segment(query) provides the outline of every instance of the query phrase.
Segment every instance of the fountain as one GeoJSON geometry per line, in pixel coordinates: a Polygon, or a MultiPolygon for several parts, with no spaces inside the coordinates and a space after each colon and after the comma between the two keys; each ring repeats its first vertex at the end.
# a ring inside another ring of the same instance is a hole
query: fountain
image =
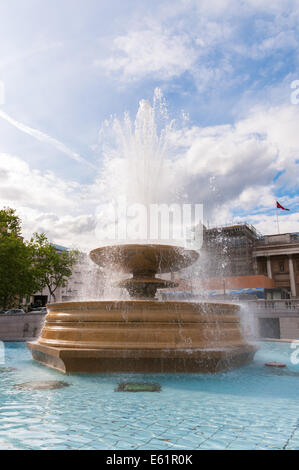
{"type": "MultiPolygon", "coordinates": [[[[100,247],[90,252],[91,259],[99,266],[112,268],[116,272],[133,275],[118,282],[118,286],[128,291],[131,300],[106,300],[50,303],[44,325],[39,340],[27,343],[35,360],[66,373],[71,372],[215,372],[250,361],[255,353],[255,347],[247,342],[242,333],[238,306],[224,303],[172,301],[161,301],[156,298],[157,289],[176,287],[175,281],[155,277],[159,274],[174,272],[192,265],[198,258],[198,252],[163,241],[164,245],[156,242],[116,244],[100,247]]],[[[166,109],[160,99],[161,93],[156,93],[153,108],[147,101],[141,101],[134,126],[127,115],[123,125],[115,119],[112,126],[116,133],[117,146],[111,150],[111,159],[106,156],[102,177],[96,186],[102,190],[99,200],[106,201],[108,208],[115,195],[125,194],[130,202],[138,202],[148,208],[151,203],[174,202],[180,197],[181,187],[174,175],[176,167],[167,156],[167,144],[176,139],[171,138],[171,125],[164,127],[159,135],[157,129],[156,109],[161,110],[164,117],[166,109]]],[[[106,226],[105,211],[101,210],[101,226],[106,226]]],[[[179,165],[177,173],[182,174],[182,169],[179,165]]]]}
{"type": "Polygon", "coordinates": [[[156,290],[167,287],[174,287],[176,282],[155,278],[156,273],[164,273],[184,268],[197,261],[198,255],[197,251],[166,245],[129,244],[102,247],[91,251],[90,256],[95,263],[103,267],[112,266],[124,273],[133,273],[131,278],[120,281],[119,285],[128,290],[131,300],[109,300],[54,303],[48,305],[48,312],[39,340],[27,343],[35,360],[66,373],[71,372],[214,372],[251,361],[255,352],[255,347],[247,343],[242,334],[238,306],[229,304],[173,301],[160,301],[155,298],[156,290]]]}

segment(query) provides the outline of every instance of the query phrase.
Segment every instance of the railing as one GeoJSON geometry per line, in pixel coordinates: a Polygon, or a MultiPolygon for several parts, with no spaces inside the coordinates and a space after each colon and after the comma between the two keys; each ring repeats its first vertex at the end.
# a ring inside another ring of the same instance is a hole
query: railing
{"type": "Polygon", "coordinates": [[[299,313],[299,299],[282,299],[278,300],[247,300],[246,303],[250,308],[260,312],[273,313],[271,312],[295,313],[299,313]]]}
{"type": "Polygon", "coordinates": [[[263,246],[282,245],[286,245],[299,244],[299,235],[297,234],[290,234],[290,236],[283,239],[281,236],[280,240],[270,240],[266,238],[262,238],[258,239],[255,243],[256,247],[263,246]]]}

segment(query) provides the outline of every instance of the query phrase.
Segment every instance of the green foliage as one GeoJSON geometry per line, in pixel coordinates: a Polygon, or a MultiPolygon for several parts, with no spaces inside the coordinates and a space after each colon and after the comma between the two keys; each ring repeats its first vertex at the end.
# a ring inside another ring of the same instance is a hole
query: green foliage
{"type": "Polygon", "coordinates": [[[35,234],[29,242],[24,242],[20,235],[21,233],[21,221],[13,209],[5,208],[0,211],[0,309],[7,309],[22,303],[23,298],[28,298],[35,293],[40,291],[47,286],[51,297],[55,300],[55,290],[60,287],[65,287],[67,280],[72,275],[72,269],[78,258],[79,254],[78,250],[65,251],[59,254],[55,247],[51,245],[47,238],[44,234],[35,234]]]}
{"type": "Polygon", "coordinates": [[[16,215],[16,211],[14,209],[8,208],[4,208],[0,210],[0,232],[2,236],[13,234],[17,236],[21,236],[21,222],[20,218],[16,215]]]}
{"type": "Polygon", "coordinates": [[[55,292],[57,288],[66,286],[68,278],[71,276],[73,267],[77,261],[80,253],[76,250],[63,251],[58,253],[55,247],[50,243],[44,234],[35,233],[30,241],[30,245],[33,249],[35,254],[35,264],[41,284],[41,288],[46,287],[48,288],[50,295],[55,301],[55,292]]]}
{"type": "Polygon", "coordinates": [[[20,219],[15,215],[15,211],[8,208],[0,211],[0,295],[0,308],[6,309],[21,303],[23,298],[29,296],[39,288],[39,282],[36,271],[34,267],[33,260],[34,254],[31,247],[24,243],[20,235],[20,219]]]}

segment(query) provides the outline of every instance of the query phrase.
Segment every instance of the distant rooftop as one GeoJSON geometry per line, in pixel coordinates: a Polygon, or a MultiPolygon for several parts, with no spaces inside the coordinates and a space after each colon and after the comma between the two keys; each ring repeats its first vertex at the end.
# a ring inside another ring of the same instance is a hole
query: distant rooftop
{"type": "Polygon", "coordinates": [[[220,231],[218,232],[225,231],[235,231],[233,232],[249,231],[254,237],[255,238],[259,239],[263,237],[263,236],[253,225],[246,222],[241,222],[243,223],[235,223],[225,224],[217,226],[205,228],[207,231],[211,232],[220,231]]]}
{"type": "Polygon", "coordinates": [[[299,234],[298,232],[294,232],[292,233],[274,234],[268,235],[264,235],[260,240],[259,238],[258,244],[270,245],[285,244],[298,244],[299,242],[299,234]]]}
{"type": "Polygon", "coordinates": [[[204,230],[209,233],[222,232],[241,232],[249,234],[249,233],[257,240],[258,244],[262,244],[292,243],[299,243],[299,232],[278,233],[274,234],[270,234],[264,235],[259,232],[253,225],[246,222],[242,222],[244,223],[227,224],[211,227],[204,227],[204,230]]]}
{"type": "Polygon", "coordinates": [[[58,245],[54,243],[51,243],[51,245],[55,247],[57,251],[68,251],[68,248],[64,247],[65,246],[58,245]]]}

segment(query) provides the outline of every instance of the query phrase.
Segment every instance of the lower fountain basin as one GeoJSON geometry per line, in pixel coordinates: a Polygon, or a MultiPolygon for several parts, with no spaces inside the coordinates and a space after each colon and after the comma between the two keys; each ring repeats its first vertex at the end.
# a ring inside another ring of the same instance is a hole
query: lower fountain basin
{"type": "Polygon", "coordinates": [[[253,358],[256,348],[244,339],[241,328],[238,305],[215,303],[198,303],[170,301],[163,302],[146,300],[123,301],[70,302],[50,304],[41,335],[37,341],[28,343],[35,360],[66,373],[71,372],[215,372],[249,362],[253,358]]]}

